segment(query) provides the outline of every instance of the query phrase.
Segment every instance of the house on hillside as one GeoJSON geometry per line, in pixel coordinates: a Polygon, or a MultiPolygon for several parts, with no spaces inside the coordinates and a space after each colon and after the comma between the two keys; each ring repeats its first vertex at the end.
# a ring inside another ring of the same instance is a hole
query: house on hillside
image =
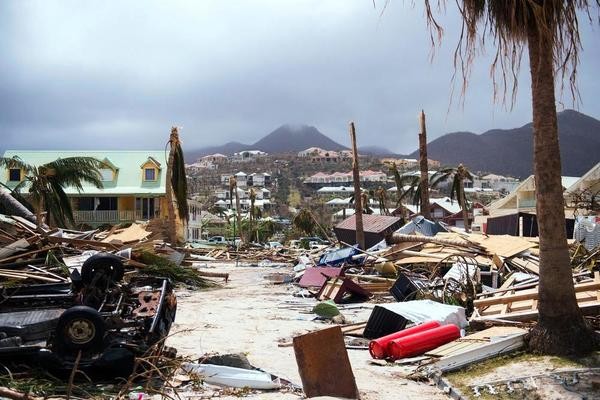
{"type": "Polygon", "coordinates": [[[352,157],[352,153],[348,150],[337,151],[329,150],[325,150],[318,147],[311,147],[307,149],[299,152],[298,157],[309,161],[312,163],[336,163],[345,161],[349,161],[352,157]]]}
{"type": "Polygon", "coordinates": [[[235,176],[238,187],[243,188],[255,186],[255,187],[259,187],[270,186],[271,182],[271,176],[269,173],[263,172],[248,174],[242,171],[240,171],[234,174],[221,174],[220,181],[223,186],[229,186],[229,181],[231,176],[235,176]]]}
{"type": "Polygon", "coordinates": [[[234,153],[230,160],[233,162],[246,162],[257,161],[266,157],[268,153],[258,150],[247,150],[243,151],[234,153]]]}
{"type": "MultiPolygon", "coordinates": [[[[254,190],[255,196],[254,207],[259,209],[261,212],[268,210],[272,207],[271,197],[271,193],[269,189],[263,188],[245,189],[238,187],[237,190],[240,201],[240,207],[242,211],[248,211],[251,205],[250,194],[250,190],[254,190]]],[[[218,190],[214,192],[217,199],[214,205],[223,210],[228,210],[235,209],[236,206],[235,193],[233,199],[230,198],[229,190],[218,190]]]]}
{"type": "Polygon", "coordinates": [[[201,209],[202,204],[196,200],[192,199],[188,199],[189,218],[185,233],[185,242],[191,242],[200,240],[209,232],[212,234],[219,234],[225,231],[226,224],[227,224],[226,220],[207,211],[201,209]]]}
{"type": "Polygon", "coordinates": [[[260,187],[270,186],[271,182],[271,176],[269,173],[263,172],[259,172],[257,173],[253,173],[248,176],[251,177],[251,186],[249,183],[249,186],[260,187]]]}
{"type": "MultiPolygon", "coordinates": [[[[318,196],[327,196],[336,195],[334,196],[353,194],[354,192],[354,186],[325,186],[320,188],[316,191],[318,196]]],[[[361,190],[365,190],[362,187],[361,190]]]]}
{"type": "MultiPolygon", "coordinates": [[[[321,172],[318,172],[304,179],[304,184],[317,185],[348,185],[353,182],[353,176],[351,172],[336,172],[329,174],[321,172]]],[[[367,170],[365,171],[360,171],[360,182],[365,183],[374,183],[376,182],[387,183],[387,176],[385,173],[378,171],[367,170]]]]}
{"type": "MultiPolygon", "coordinates": [[[[381,163],[390,165],[395,164],[398,169],[403,170],[408,170],[420,167],[419,166],[419,159],[399,158],[381,158],[381,163]]],[[[436,160],[428,159],[428,168],[440,168],[440,162],[436,160]]]]}
{"type": "MultiPolygon", "coordinates": [[[[23,162],[34,165],[41,165],[62,158],[80,156],[93,157],[104,162],[105,166],[100,172],[104,188],[100,189],[85,183],[81,192],[72,187],[65,188],[65,192],[72,202],[75,222],[95,227],[104,224],[115,224],[150,219],[166,215],[167,209],[165,184],[167,164],[164,150],[146,151],[53,151],[9,150],[4,153],[4,157],[18,156],[23,162]]],[[[0,182],[10,188],[17,186],[25,177],[23,170],[12,169],[0,174],[0,182]]]]}
{"type": "Polygon", "coordinates": [[[491,189],[498,192],[512,192],[520,183],[519,179],[514,178],[495,174],[488,174],[481,176],[474,176],[473,182],[471,187],[476,188],[487,189],[491,189]]]}
{"type": "Polygon", "coordinates": [[[228,161],[228,157],[226,155],[219,153],[214,153],[216,154],[212,154],[201,157],[197,162],[209,162],[215,164],[220,164],[224,163],[228,161]]]}

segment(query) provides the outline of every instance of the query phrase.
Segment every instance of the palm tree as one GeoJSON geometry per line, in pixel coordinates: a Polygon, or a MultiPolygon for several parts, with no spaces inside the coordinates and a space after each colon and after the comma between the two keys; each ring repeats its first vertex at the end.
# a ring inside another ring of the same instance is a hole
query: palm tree
{"type": "Polygon", "coordinates": [[[184,157],[179,138],[177,127],[172,127],[169,141],[167,144],[170,148],[167,166],[166,193],[168,213],[168,231],[169,241],[173,244],[178,243],[177,226],[177,219],[175,214],[174,199],[177,204],[177,215],[182,222],[187,223],[189,216],[187,198],[187,178],[186,178],[184,157]]]}
{"type": "MultiPolygon", "coordinates": [[[[361,196],[360,194],[361,199],[362,213],[367,214],[372,214],[373,212],[369,205],[369,197],[366,191],[361,191],[361,196]]],[[[349,204],[354,204],[355,202],[355,197],[354,192],[350,197],[349,204]]]]}
{"type": "Polygon", "coordinates": [[[99,188],[103,187],[99,169],[105,166],[102,162],[92,157],[76,157],[60,158],[54,161],[38,166],[27,164],[17,157],[11,158],[0,158],[0,166],[8,169],[17,168],[24,172],[25,177],[13,190],[17,199],[20,190],[27,187],[28,191],[27,198],[32,204],[36,214],[36,223],[38,227],[43,226],[42,216],[45,211],[48,215],[47,222],[50,223],[50,217],[57,226],[67,227],[75,224],[71,202],[64,190],[65,187],[72,187],[82,192],[84,183],[89,183],[99,188]]]}
{"type": "Polygon", "coordinates": [[[254,207],[257,195],[255,190],[254,188],[250,188],[248,194],[250,202],[249,217],[249,237],[248,241],[251,242],[252,240],[253,233],[254,229],[255,211],[255,207],[254,207]]]}
{"type": "Polygon", "coordinates": [[[403,200],[408,200],[410,204],[417,206],[417,209],[422,210],[422,201],[423,197],[421,195],[421,180],[419,175],[407,174],[400,174],[395,164],[390,164],[390,171],[394,176],[397,192],[397,200],[396,205],[401,207],[403,200]]]}
{"type": "MultiPolygon", "coordinates": [[[[427,145],[426,127],[424,110],[422,110],[419,116],[420,127],[419,140],[419,157],[420,173],[419,188],[420,204],[429,205],[429,175],[428,168],[427,145]]],[[[421,208],[421,213],[425,219],[431,220],[430,207],[421,208]]]]}
{"type": "Polygon", "coordinates": [[[377,198],[380,210],[381,215],[388,215],[390,214],[386,204],[387,200],[387,193],[385,189],[380,186],[374,191],[373,195],[377,198]]]}
{"type": "Polygon", "coordinates": [[[473,179],[470,171],[461,164],[460,164],[455,168],[450,167],[442,168],[433,175],[431,183],[432,187],[437,187],[440,183],[452,180],[450,187],[450,198],[452,202],[455,198],[458,200],[462,213],[465,232],[469,232],[468,207],[468,202],[465,196],[464,189],[464,181],[473,179]]]}
{"type": "Polygon", "coordinates": [[[236,225],[239,232],[240,240],[243,242],[242,228],[241,217],[240,202],[237,184],[237,180],[235,176],[231,176],[229,180],[230,205],[232,210],[234,210],[233,205],[233,201],[234,195],[236,200],[235,211],[235,217],[233,231],[234,241],[235,243],[236,229],[236,225]]]}
{"type": "MultiPolygon", "coordinates": [[[[496,53],[491,71],[499,70],[502,98],[506,99],[507,86],[512,86],[512,103],[514,103],[517,86],[516,75],[519,69],[523,48],[528,48],[532,91],[534,174],[536,189],[536,212],[539,231],[540,272],[538,308],[538,323],[530,333],[529,346],[537,352],[550,354],[583,353],[591,350],[594,342],[592,331],[586,323],[578,306],[575,294],[565,228],[564,198],[561,182],[561,167],[556,108],[555,89],[556,73],[562,82],[568,77],[573,100],[577,97],[576,74],[581,46],[578,28],[580,15],[587,15],[591,23],[590,3],[600,6],[600,1],[576,0],[570,1],[548,0],[465,0],[457,2],[462,20],[462,32],[455,54],[455,65],[461,68],[464,89],[468,80],[472,62],[485,38],[491,38],[496,46],[496,53]]],[[[435,17],[434,7],[426,0],[426,17],[433,41],[442,37],[442,29],[435,17]]],[[[496,79],[494,78],[494,93],[497,93],[496,79]]]]}
{"type": "Polygon", "coordinates": [[[305,233],[309,236],[312,236],[316,226],[313,216],[309,209],[303,208],[296,215],[292,220],[292,224],[299,230],[305,233]]]}

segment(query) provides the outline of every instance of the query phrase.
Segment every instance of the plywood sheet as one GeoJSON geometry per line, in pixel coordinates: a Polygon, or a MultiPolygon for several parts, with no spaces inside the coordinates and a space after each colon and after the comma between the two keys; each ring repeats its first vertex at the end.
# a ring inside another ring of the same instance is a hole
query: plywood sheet
{"type": "Polygon", "coordinates": [[[293,338],[294,349],[299,372],[306,397],[328,396],[355,399],[359,399],[359,394],[346,350],[341,328],[337,326],[299,336],[293,338]]]}

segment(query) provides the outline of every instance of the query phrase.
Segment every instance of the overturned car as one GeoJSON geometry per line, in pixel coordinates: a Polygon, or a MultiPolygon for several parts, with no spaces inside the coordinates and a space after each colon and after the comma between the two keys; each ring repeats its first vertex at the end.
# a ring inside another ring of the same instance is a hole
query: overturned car
{"type": "Polygon", "coordinates": [[[161,346],[175,318],[177,304],[172,284],[168,279],[138,275],[124,279],[124,268],[122,258],[114,254],[100,253],[90,257],[83,263],[80,274],[76,269],[71,274],[71,283],[60,283],[7,287],[2,288],[0,294],[0,360],[4,362],[29,362],[60,373],[70,371],[77,362],[79,369],[91,375],[128,376],[133,369],[135,357],[145,354],[154,346],[161,346]]]}

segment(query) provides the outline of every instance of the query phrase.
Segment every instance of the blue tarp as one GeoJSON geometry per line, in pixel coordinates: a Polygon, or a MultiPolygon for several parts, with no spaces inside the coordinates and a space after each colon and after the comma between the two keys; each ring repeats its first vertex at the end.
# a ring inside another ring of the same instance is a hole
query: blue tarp
{"type": "Polygon", "coordinates": [[[340,249],[324,253],[319,260],[318,266],[335,266],[340,265],[344,263],[356,263],[357,261],[352,259],[353,255],[361,254],[355,247],[347,247],[340,249]]]}

